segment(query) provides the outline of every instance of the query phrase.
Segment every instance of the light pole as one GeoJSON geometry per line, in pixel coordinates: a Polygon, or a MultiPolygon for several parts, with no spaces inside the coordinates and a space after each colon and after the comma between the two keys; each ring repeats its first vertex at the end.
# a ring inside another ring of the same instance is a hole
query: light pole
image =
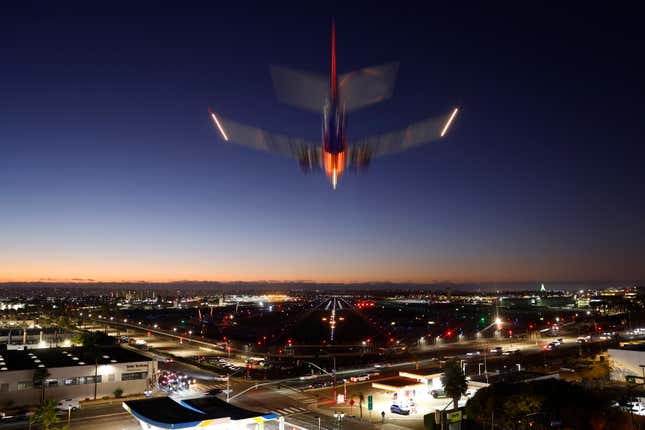
{"type": "Polygon", "coordinates": [[[68,406],[68,413],[67,426],[69,429],[71,418],[71,408],[72,410],[71,406],[68,406]]]}

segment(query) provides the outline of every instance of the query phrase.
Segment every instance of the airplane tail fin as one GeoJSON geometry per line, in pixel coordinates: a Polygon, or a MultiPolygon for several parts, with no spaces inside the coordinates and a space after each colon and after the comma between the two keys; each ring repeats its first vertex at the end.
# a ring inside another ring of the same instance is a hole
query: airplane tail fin
{"type": "Polygon", "coordinates": [[[331,49],[331,74],[330,72],[331,96],[332,102],[336,101],[338,87],[337,86],[336,58],[335,39],[335,24],[332,18],[331,49]]]}

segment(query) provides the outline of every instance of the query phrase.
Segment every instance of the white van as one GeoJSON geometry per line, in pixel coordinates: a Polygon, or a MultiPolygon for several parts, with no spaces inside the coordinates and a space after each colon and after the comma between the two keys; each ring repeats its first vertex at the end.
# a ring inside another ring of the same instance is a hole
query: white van
{"type": "Polygon", "coordinates": [[[61,410],[67,411],[71,409],[72,410],[76,410],[80,408],[80,404],[78,400],[72,399],[63,399],[65,400],[61,400],[56,406],[56,409],[61,410]]]}

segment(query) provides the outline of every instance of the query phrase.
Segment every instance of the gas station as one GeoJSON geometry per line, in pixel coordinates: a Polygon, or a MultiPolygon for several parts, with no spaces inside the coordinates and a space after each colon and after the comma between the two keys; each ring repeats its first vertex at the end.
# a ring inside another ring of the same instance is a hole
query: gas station
{"type": "Polygon", "coordinates": [[[123,401],[123,406],[139,423],[142,430],[162,430],[171,429],[200,430],[263,430],[266,422],[277,421],[280,429],[284,429],[284,419],[275,414],[266,414],[248,410],[232,405],[214,396],[209,396],[191,399],[175,400],[168,397],[162,397],[139,400],[123,401]]]}

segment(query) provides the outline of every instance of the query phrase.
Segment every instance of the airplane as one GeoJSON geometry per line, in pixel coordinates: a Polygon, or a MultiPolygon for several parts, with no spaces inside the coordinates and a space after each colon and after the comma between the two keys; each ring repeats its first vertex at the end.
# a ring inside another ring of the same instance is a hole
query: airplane
{"type": "Polygon", "coordinates": [[[331,68],[329,80],[322,76],[305,73],[279,66],[270,66],[270,72],[279,101],[313,112],[322,113],[322,133],[321,142],[315,142],[296,137],[273,133],[224,118],[209,109],[209,113],[223,140],[260,150],[277,153],[297,160],[302,170],[306,172],[323,170],[335,190],[339,179],[347,167],[356,170],[362,170],[368,166],[372,158],[406,150],[415,146],[435,141],[445,136],[459,111],[458,107],[445,115],[416,122],[401,130],[348,142],[346,130],[347,126],[346,115],[351,112],[388,99],[392,94],[399,63],[391,63],[362,69],[337,76],[336,65],[335,26],[332,20],[331,41],[331,68]]]}

